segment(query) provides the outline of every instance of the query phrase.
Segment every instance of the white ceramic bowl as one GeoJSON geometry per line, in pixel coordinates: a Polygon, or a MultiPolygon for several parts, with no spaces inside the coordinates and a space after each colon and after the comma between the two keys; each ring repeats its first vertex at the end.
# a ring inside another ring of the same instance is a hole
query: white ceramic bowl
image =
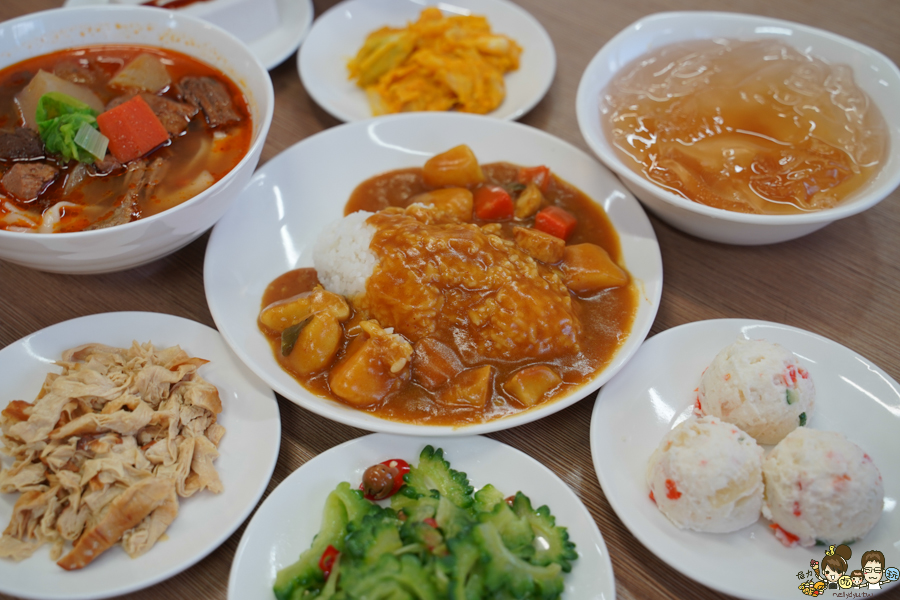
{"type": "Polygon", "coordinates": [[[474,115],[447,113],[406,113],[350,123],[323,131],[292,146],[262,167],[209,237],[204,268],[204,281],[208,306],[219,331],[243,362],[279,394],[305,408],[330,419],[370,431],[408,435],[448,436],[481,434],[525,424],[572,405],[600,387],[625,365],[647,336],[660,303],[663,271],[659,246],[646,213],[615,176],[592,157],[565,142],[542,131],[517,123],[474,115]],[[313,266],[312,253],[315,240],[326,225],[342,217],[349,194],[362,181],[389,170],[420,166],[431,156],[465,142],[483,163],[506,161],[522,165],[547,165],[555,174],[577,187],[601,206],[618,232],[624,262],[638,288],[638,305],[631,330],[610,362],[580,387],[560,396],[557,400],[511,416],[465,426],[428,426],[391,421],[311,393],[280,367],[256,322],[266,285],[288,270],[313,266]]]}
{"type": "Polygon", "coordinates": [[[586,68],[578,89],[576,107],[579,126],[586,141],[604,164],[617,173],[624,183],[651,212],[671,225],[695,236],[719,242],[746,245],[768,244],[797,238],[817,230],[832,222],[861,212],[875,205],[900,185],[900,70],[884,55],[857,42],[826,31],[795,23],[758,16],[712,12],[671,12],[651,15],[632,24],[605,44],[586,68]],[[601,94],[615,74],[626,64],[655,48],[686,40],[716,37],[748,39],[773,38],[832,63],[846,64],[852,67],[857,84],[874,100],[884,117],[890,132],[890,144],[884,166],[870,182],[834,208],[797,215],[760,215],[736,213],[699,204],[663,189],[629,168],[616,153],[604,134],[601,123],[600,104],[601,94]]]}
{"type": "Polygon", "coordinates": [[[171,11],[154,8],[126,6],[92,6],[51,10],[28,15],[0,24],[0,68],[40,55],[63,49],[94,44],[136,44],[151,45],[182,52],[214,66],[235,82],[245,94],[253,121],[253,136],[249,152],[228,174],[205,191],[184,203],[156,215],[130,223],[94,231],[45,234],[0,231],[0,259],[25,266],[51,272],[80,274],[110,272],[138,266],[180,249],[201,235],[221,217],[247,183],[257,164],[274,112],[274,93],[268,73],[246,46],[229,33],[201,20],[171,11]]]}

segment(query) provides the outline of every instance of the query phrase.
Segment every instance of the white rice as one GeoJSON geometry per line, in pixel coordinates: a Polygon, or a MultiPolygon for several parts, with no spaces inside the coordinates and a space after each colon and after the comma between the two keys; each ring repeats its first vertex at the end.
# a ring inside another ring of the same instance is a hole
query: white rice
{"type": "Polygon", "coordinates": [[[360,210],[326,226],[317,238],[313,251],[313,261],[319,280],[327,290],[349,298],[365,293],[365,282],[372,273],[378,261],[376,256],[369,247],[377,229],[365,222],[373,213],[360,210]]]}

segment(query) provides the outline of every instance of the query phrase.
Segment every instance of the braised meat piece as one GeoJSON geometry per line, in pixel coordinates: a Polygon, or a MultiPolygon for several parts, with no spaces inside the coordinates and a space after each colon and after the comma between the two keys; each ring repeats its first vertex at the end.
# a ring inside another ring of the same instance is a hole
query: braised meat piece
{"type": "Polygon", "coordinates": [[[183,103],[172,100],[165,97],[148,94],[141,94],[141,95],[157,116],[170,136],[175,136],[181,134],[187,127],[192,117],[197,114],[198,108],[190,104],[183,103]]]}
{"type": "Polygon", "coordinates": [[[514,227],[513,232],[515,244],[533,258],[547,264],[552,264],[557,263],[563,259],[565,248],[565,243],[562,239],[536,229],[521,227],[514,227]]]}
{"type": "Polygon", "coordinates": [[[79,85],[89,85],[104,84],[109,78],[102,69],[92,63],[85,64],[80,61],[66,60],[54,66],[53,70],[53,74],[63,79],[79,85]]]}
{"type": "Polygon", "coordinates": [[[123,166],[111,153],[107,153],[103,159],[98,160],[93,163],[93,170],[96,175],[106,175],[123,166]]]}
{"type": "Polygon", "coordinates": [[[195,107],[202,109],[209,125],[215,127],[241,120],[241,116],[235,109],[231,97],[224,85],[216,79],[209,77],[184,77],[177,86],[177,92],[182,100],[195,107]]]}
{"type": "Polygon", "coordinates": [[[92,230],[101,229],[130,222],[139,214],[139,205],[142,199],[148,198],[165,175],[168,164],[165,158],[158,157],[150,163],[143,159],[129,163],[127,167],[126,180],[126,192],[116,207],[108,216],[89,226],[85,230],[92,230]]]}
{"type": "MultiPolygon", "coordinates": [[[[178,102],[165,97],[147,93],[139,94],[147,103],[161,122],[169,135],[173,137],[177,136],[184,132],[193,116],[197,114],[199,107],[190,104],[178,102]]],[[[135,94],[130,94],[117,97],[110,101],[106,107],[107,111],[131,99],[135,94]]]]}
{"type": "Polygon", "coordinates": [[[47,186],[54,181],[58,173],[58,169],[49,165],[41,163],[24,163],[20,162],[13,165],[0,181],[8,193],[23,201],[30,201],[36,199],[47,186]]]}
{"type": "Polygon", "coordinates": [[[18,127],[14,130],[0,132],[0,160],[4,161],[25,160],[43,157],[45,155],[43,142],[37,132],[25,127],[18,127]]]}

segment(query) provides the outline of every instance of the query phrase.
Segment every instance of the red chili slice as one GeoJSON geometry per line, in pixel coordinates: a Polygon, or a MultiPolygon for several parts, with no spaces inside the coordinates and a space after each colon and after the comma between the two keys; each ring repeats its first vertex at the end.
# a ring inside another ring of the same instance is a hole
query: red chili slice
{"type": "Polygon", "coordinates": [[[333,545],[329,545],[325,550],[319,560],[318,565],[323,572],[326,580],[328,579],[335,561],[340,553],[333,545]]]}

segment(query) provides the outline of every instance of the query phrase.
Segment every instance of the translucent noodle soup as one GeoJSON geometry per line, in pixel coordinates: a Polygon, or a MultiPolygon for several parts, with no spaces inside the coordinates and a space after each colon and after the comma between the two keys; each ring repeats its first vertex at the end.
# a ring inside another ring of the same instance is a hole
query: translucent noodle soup
{"type": "Polygon", "coordinates": [[[870,99],[854,82],[852,70],[847,65],[834,65],[800,52],[777,40],[742,41],[718,39],[683,42],[656,49],[624,67],[603,93],[601,107],[606,134],[629,167],[664,188],[698,203],[738,212],[766,214],[789,214],[831,208],[868,182],[881,168],[889,141],[884,119],[870,99]]]}
{"type": "Polygon", "coordinates": [[[248,153],[253,131],[247,101],[235,83],[213,67],[179,52],[144,46],[108,45],[63,50],[24,61],[0,70],[0,230],[46,233],[83,231],[119,225],[156,214],[192,198],[225,176],[248,153]]]}

